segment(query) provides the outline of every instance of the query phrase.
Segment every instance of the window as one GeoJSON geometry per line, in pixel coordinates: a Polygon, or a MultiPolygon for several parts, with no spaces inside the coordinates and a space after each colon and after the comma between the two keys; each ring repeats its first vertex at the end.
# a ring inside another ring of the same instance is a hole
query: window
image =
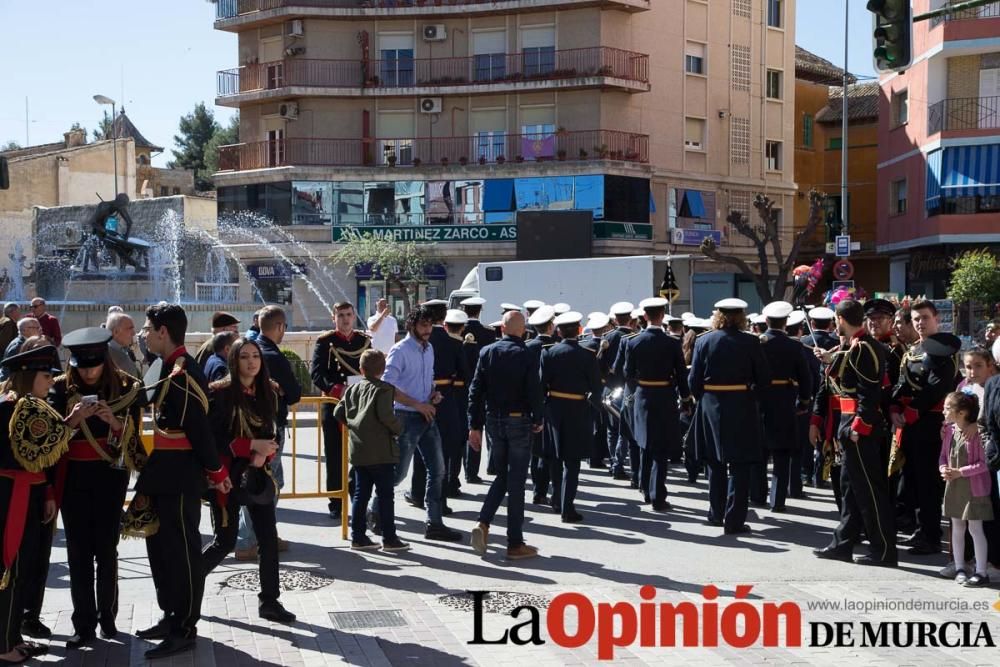
{"type": "Polygon", "coordinates": [[[414,54],[413,35],[379,35],[381,85],[391,87],[412,86],[414,82],[414,54]]]}
{"type": "Polygon", "coordinates": [[[890,101],[892,126],[897,127],[907,123],[908,117],[908,90],[901,90],[893,93],[890,101]]]}
{"type": "Polygon", "coordinates": [[[706,74],[705,63],[706,44],[688,42],[686,46],[685,65],[685,71],[689,73],[702,75],[706,74]]]}
{"type": "Polygon", "coordinates": [[[782,155],[781,157],[782,142],[778,141],[773,141],[767,140],[765,146],[765,166],[768,171],[780,171],[782,168],[782,155]]]}
{"type": "Polygon", "coordinates": [[[283,166],[284,162],[284,129],[274,129],[266,131],[267,155],[267,165],[271,167],[283,166]]]}
{"type": "Polygon", "coordinates": [[[840,150],[842,147],[842,137],[836,136],[838,137],[830,137],[828,143],[828,148],[831,150],[840,150]]]}
{"type": "Polygon", "coordinates": [[[167,186],[160,186],[159,191],[159,196],[164,197],[169,195],[169,190],[167,186]]]}
{"type": "Polygon", "coordinates": [[[506,134],[503,130],[498,131],[480,131],[476,133],[475,138],[476,145],[473,153],[479,158],[484,158],[488,162],[494,162],[498,156],[505,156],[506,134]]]}
{"type": "Polygon", "coordinates": [[[782,72],[777,70],[772,70],[768,69],[766,75],[766,97],[770,99],[774,99],[778,100],[782,99],[782,72]]]}
{"type": "Polygon", "coordinates": [[[523,73],[525,77],[539,76],[553,72],[555,68],[555,29],[551,26],[540,26],[521,29],[521,46],[523,62],[523,73]]]}
{"type": "Polygon", "coordinates": [[[555,124],[533,124],[522,126],[522,136],[518,154],[527,159],[550,158],[555,156],[556,149],[555,144],[555,124]]]}
{"type": "Polygon", "coordinates": [[[473,36],[474,60],[474,81],[494,81],[506,77],[506,34],[503,30],[495,31],[474,31],[473,36]]]}
{"type": "Polygon", "coordinates": [[[907,207],[907,181],[904,179],[895,181],[890,184],[890,215],[900,215],[906,213],[907,207]]]}
{"type": "Polygon", "coordinates": [[[751,69],[750,46],[732,45],[731,50],[731,78],[733,90],[749,91],[750,87],[750,73],[751,69]]]}
{"type": "Polygon", "coordinates": [[[813,141],[814,119],[811,114],[803,114],[802,131],[802,145],[809,148],[813,148],[813,141]]]}
{"type": "Polygon", "coordinates": [[[692,150],[704,150],[704,144],[705,122],[703,119],[689,118],[685,118],[685,148],[692,150]]]}
{"type": "Polygon", "coordinates": [[[767,0],[767,25],[770,27],[781,28],[783,24],[782,9],[783,11],[783,4],[782,0],[767,0]]]}

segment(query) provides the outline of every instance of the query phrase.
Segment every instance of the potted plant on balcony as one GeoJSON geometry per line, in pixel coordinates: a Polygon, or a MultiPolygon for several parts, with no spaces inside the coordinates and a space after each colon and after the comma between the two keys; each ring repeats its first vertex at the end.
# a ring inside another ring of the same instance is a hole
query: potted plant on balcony
{"type": "Polygon", "coordinates": [[[397,158],[395,154],[390,154],[387,158],[386,160],[389,167],[395,167],[397,162],[397,158]]]}
{"type": "Polygon", "coordinates": [[[478,161],[480,166],[486,165],[487,161],[486,157],[483,155],[481,155],[478,161]]]}
{"type": "Polygon", "coordinates": [[[504,164],[506,160],[504,155],[498,155],[495,160],[497,164],[504,164]]]}
{"type": "Polygon", "coordinates": [[[414,157],[412,160],[412,166],[417,167],[421,166],[422,164],[422,159],[418,157],[414,157]]]}
{"type": "Polygon", "coordinates": [[[598,146],[594,146],[594,150],[599,159],[606,159],[608,156],[608,146],[605,144],[598,146]]]}
{"type": "Polygon", "coordinates": [[[568,132],[564,126],[558,126],[555,132],[556,136],[565,136],[569,133],[568,132]]]}
{"type": "Polygon", "coordinates": [[[518,163],[523,163],[525,159],[523,155],[519,154],[515,156],[515,161],[518,163]]]}
{"type": "Polygon", "coordinates": [[[468,158],[464,156],[463,156],[459,158],[459,164],[462,166],[466,166],[468,163],[468,158]]]}
{"type": "Polygon", "coordinates": [[[639,156],[638,152],[631,149],[625,152],[625,160],[632,161],[638,160],[639,156]]]}
{"type": "Polygon", "coordinates": [[[558,149],[556,154],[559,161],[565,161],[567,157],[567,152],[565,149],[559,148],[561,149],[558,149]]]}
{"type": "Polygon", "coordinates": [[[449,165],[449,158],[446,156],[440,159],[441,166],[444,167],[448,167],[449,165]]]}
{"type": "Polygon", "coordinates": [[[579,159],[582,160],[586,160],[589,156],[589,154],[585,149],[581,148],[579,150],[579,159]]]}

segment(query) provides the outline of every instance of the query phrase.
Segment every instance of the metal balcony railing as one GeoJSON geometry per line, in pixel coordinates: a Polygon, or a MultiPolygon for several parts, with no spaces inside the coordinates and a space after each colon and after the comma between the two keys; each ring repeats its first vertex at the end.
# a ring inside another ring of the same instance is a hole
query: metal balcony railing
{"type": "Polygon", "coordinates": [[[648,135],[611,130],[560,131],[552,134],[506,134],[497,132],[475,136],[442,137],[342,139],[316,138],[288,138],[270,141],[250,142],[219,147],[219,171],[238,171],[287,166],[353,167],[362,166],[372,167],[437,165],[453,167],[471,164],[501,164],[507,162],[532,162],[566,160],[617,160],[636,163],[648,163],[648,135]]]}
{"type": "Polygon", "coordinates": [[[367,62],[360,60],[289,59],[249,65],[217,72],[217,90],[220,97],[232,96],[244,93],[292,86],[385,89],[438,86],[465,86],[534,81],[547,81],[595,77],[609,77],[642,83],[649,83],[649,59],[648,55],[610,47],[593,47],[557,51],[542,55],[536,53],[490,54],[449,58],[375,60],[367,62]]]}
{"type": "Polygon", "coordinates": [[[951,98],[942,100],[928,107],[928,135],[948,130],[1000,129],[1000,96],[987,97],[951,98]]]}
{"type": "Polygon", "coordinates": [[[288,7],[332,8],[351,9],[403,9],[415,7],[456,7],[481,5],[491,5],[495,6],[511,5],[522,0],[217,0],[216,5],[216,20],[228,19],[250,13],[288,7]]]}
{"type": "MultiPolygon", "coordinates": [[[[931,27],[950,21],[1000,17],[1000,2],[996,2],[981,6],[968,9],[960,10],[944,16],[931,19],[931,27]]],[[[958,4],[959,1],[966,1],[964,0],[957,0],[947,4],[958,4]]]]}

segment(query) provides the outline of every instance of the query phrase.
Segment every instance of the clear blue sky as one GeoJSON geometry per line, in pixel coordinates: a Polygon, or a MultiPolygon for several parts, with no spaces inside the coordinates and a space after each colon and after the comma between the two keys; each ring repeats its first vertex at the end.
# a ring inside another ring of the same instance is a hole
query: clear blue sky
{"type": "MultiPolygon", "coordinates": [[[[91,130],[97,125],[102,110],[91,98],[100,93],[125,104],[129,117],[149,140],[167,149],[153,163],[162,166],[170,158],[179,118],[201,100],[212,106],[215,93],[215,71],[236,66],[236,39],[234,34],[213,30],[214,5],[204,0],[95,0],[86,3],[69,0],[0,0],[3,67],[0,72],[0,144],[12,140],[25,145],[25,97],[29,100],[28,127],[31,145],[58,141],[75,121],[91,130]]],[[[843,6],[840,0],[801,0],[797,3],[796,40],[798,44],[840,66],[843,58],[843,6]]],[[[871,76],[870,39],[871,20],[863,0],[851,0],[851,71],[871,76]]],[[[214,108],[217,119],[224,124],[233,113],[229,108],[214,108]]]]}

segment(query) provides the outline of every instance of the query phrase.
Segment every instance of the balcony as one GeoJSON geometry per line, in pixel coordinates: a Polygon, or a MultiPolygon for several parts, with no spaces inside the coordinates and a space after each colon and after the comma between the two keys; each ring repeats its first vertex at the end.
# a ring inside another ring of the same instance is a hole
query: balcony
{"type": "MultiPolygon", "coordinates": [[[[974,19],[993,18],[1000,18],[1000,1],[982,6],[969,9],[959,10],[942,17],[936,17],[931,20],[931,27],[944,23],[974,19]]],[[[956,4],[960,1],[964,2],[965,0],[957,0],[949,4],[956,4]]]]}
{"type": "Polygon", "coordinates": [[[928,106],[928,134],[932,135],[940,132],[953,131],[962,132],[965,136],[990,135],[1000,131],[1000,97],[949,98],[928,106]],[[979,130],[986,130],[986,132],[975,132],[979,130]]]}
{"type": "Polygon", "coordinates": [[[392,139],[386,138],[331,139],[323,138],[289,138],[272,141],[262,141],[223,146],[219,148],[219,172],[240,171],[281,167],[417,167],[424,165],[459,166],[530,162],[613,160],[639,164],[648,164],[648,135],[610,130],[561,131],[548,135],[526,134],[484,133],[478,136],[392,139]]]}
{"type": "Polygon", "coordinates": [[[217,72],[217,104],[235,107],[242,103],[286,97],[321,96],[329,97],[468,94],[483,93],[493,94],[526,90],[598,87],[635,92],[649,91],[649,59],[647,55],[610,47],[593,47],[557,51],[541,54],[491,54],[452,58],[373,60],[338,60],[290,59],[249,65],[217,72]]]}
{"type": "Polygon", "coordinates": [[[216,29],[235,31],[299,17],[332,19],[425,17],[460,18],[522,12],[533,12],[596,7],[632,12],[648,11],[652,0],[217,0],[216,5],[216,29]]]}

